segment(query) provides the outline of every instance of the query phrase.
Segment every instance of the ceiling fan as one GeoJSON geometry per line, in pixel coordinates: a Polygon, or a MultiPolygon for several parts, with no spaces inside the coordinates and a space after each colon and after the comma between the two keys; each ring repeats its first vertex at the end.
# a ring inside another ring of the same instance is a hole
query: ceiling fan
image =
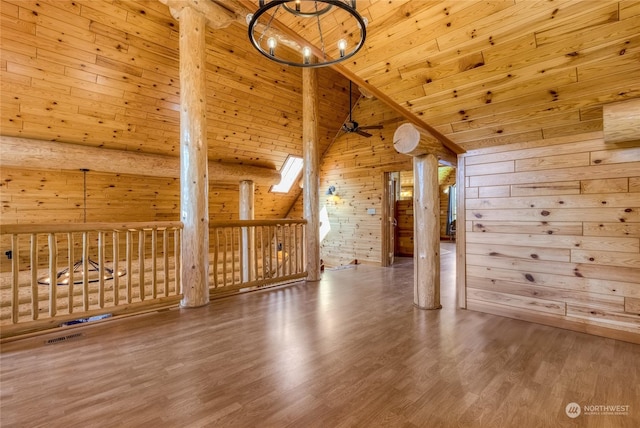
{"type": "Polygon", "coordinates": [[[352,83],[350,80],[349,93],[349,118],[343,124],[341,129],[346,133],[356,133],[367,138],[373,135],[364,130],[378,129],[382,129],[384,127],[382,125],[378,125],[364,126],[360,127],[358,122],[354,121],[352,117],[352,111],[353,107],[352,100],[352,83]]]}

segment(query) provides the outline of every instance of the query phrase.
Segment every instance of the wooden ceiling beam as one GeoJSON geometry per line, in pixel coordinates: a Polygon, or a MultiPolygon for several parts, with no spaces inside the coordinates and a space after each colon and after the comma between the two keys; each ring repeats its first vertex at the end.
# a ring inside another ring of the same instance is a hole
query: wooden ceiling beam
{"type": "MultiPolygon", "coordinates": [[[[180,159],[177,157],[100,148],[66,143],[14,137],[0,136],[0,155],[3,167],[51,170],[76,170],[87,169],[93,171],[118,174],[126,174],[144,176],[180,178],[180,159]]],[[[236,164],[208,161],[208,174],[210,182],[236,183],[247,180],[252,181],[258,185],[273,185],[280,182],[280,173],[273,169],[241,164],[236,164]]]]}

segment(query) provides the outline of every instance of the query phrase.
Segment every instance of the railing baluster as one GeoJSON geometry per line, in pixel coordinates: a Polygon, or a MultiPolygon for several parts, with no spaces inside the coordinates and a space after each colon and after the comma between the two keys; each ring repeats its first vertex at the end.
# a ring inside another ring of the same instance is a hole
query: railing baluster
{"type": "Polygon", "coordinates": [[[218,288],[218,277],[219,267],[218,269],[219,255],[220,248],[219,241],[219,229],[216,228],[214,231],[214,251],[213,270],[214,268],[213,276],[214,288],[218,288]]]}
{"type": "Polygon", "coordinates": [[[152,266],[152,281],[151,288],[152,298],[155,299],[157,298],[157,228],[153,228],[151,231],[152,242],[151,246],[152,246],[151,250],[152,266]]]}
{"type": "Polygon", "coordinates": [[[293,238],[292,251],[292,257],[291,255],[294,265],[294,272],[292,273],[297,273],[299,272],[298,267],[298,259],[297,261],[298,253],[297,249],[298,237],[298,229],[297,225],[292,225],[293,238]]]}
{"type": "Polygon", "coordinates": [[[252,232],[253,236],[253,241],[252,252],[253,250],[252,262],[254,266],[253,271],[252,280],[256,280],[259,279],[259,261],[258,254],[259,256],[258,245],[258,232],[259,228],[254,227],[252,232]]]}
{"type": "Polygon", "coordinates": [[[285,224],[281,225],[282,231],[282,268],[281,270],[282,276],[288,275],[288,229],[285,224]]]}
{"type": "Polygon", "coordinates": [[[36,233],[32,233],[30,241],[30,255],[31,277],[31,320],[37,320],[39,315],[38,288],[38,280],[37,276],[38,272],[38,250],[37,246],[38,238],[36,233]]]}
{"type": "Polygon", "coordinates": [[[235,286],[236,280],[236,252],[235,248],[236,234],[238,228],[232,227],[230,228],[231,236],[231,255],[232,259],[231,261],[232,269],[231,284],[235,286]]]}
{"type": "Polygon", "coordinates": [[[12,314],[12,320],[13,324],[18,323],[19,319],[19,248],[18,235],[12,233],[11,238],[11,243],[12,247],[11,251],[12,257],[11,261],[12,269],[12,284],[11,288],[12,292],[11,302],[12,314]]]}
{"type": "Polygon", "coordinates": [[[262,272],[262,278],[266,280],[269,276],[267,274],[268,265],[267,256],[266,252],[268,251],[268,246],[267,248],[266,242],[268,242],[268,226],[262,226],[261,244],[262,272]]]}
{"type": "Polygon", "coordinates": [[[228,241],[227,235],[228,237],[228,229],[224,227],[223,232],[224,240],[223,261],[223,278],[222,285],[225,286],[227,285],[227,267],[228,253],[227,249],[228,241]]]}
{"type": "Polygon", "coordinates": [[[269,278],[273,278],[275,276],[274,263],[273,251],[274,247],[274,237],[273,226],[267,226],[267,239],[268,237],[267,249],[268,253],[267,254],[269,265],[269,278]]]}
{"type": "Polygon", "coordinates": [[[174,291],[176,295],[182,294],[181,285],[181,243],[182,236],[181,229],[177,228],[174,231],[174,275],[175,289],[174,291]]]}
{"type": "Polygon", "coordinates": [[[289,275],[290,273],[289,253],[290,243],[289,227],[287,225],[283,225],[283,243],[284,241],[283,248],[283,266],[282,270],[283,276],[289,275]]]}
{"type": "Polygon", "coordinates": [[[133,240],[132,231],[127,229],[126,234],[126,267],[127,271],[126,286],[126,303],[132,303],[132,287],[133,289],[132,280],[133,274],[132,274],[133,240]]]}
{"type": "Polygon", "coordinates": [[[105,274],[106,270],[104,265],[105,261],[104,249],[105,245],[105,236],[104,232],[98,232],[98,304],[99,308],[104,308],[105,300],[105,274]]]}
{"type": "Polygon", "coordinates": [[[83,232],[82,237],[82,277],[83,285],[83,310],[85,311],[89,310],[89,280],[88,269],[89,251],[88,232],[83,232]]]}
{"type": "MultiPolygon", "coordinates": [[[[305,249],[304,245],[300,245],[301,255],[301,267],[303,272],[306,271],[306,256],[305,249]]],[[[303,243],[306,242],[306,224],[302,229],[302,238],[301,242],[303,243]]]]}
{"type": "Polygon", "coordinates": [[[163,262],[164,284],[164,296],[167,297],[169,296],[169,266],[168,243],[168,231],[166,227],[163,231],[163,262]]]}
{"type": "Polygon", "coordinates": [[[138,233],[138,253],[139,275],[139,297],[140,301],[144,301],[145,297],[144,278],[144,271],[145,243],[145,231],[141,229],[138,233]]]}
{"type": "Polygon", "coordinates": [[[54,317],[57,312],[57,243],[55,233],[50,233],[48,238],[49,248],[49,279],[50,277],[49,286],[49,313],[50,317],[54,317]]]}
{"type": "Polygon", "coordinates": [[[290,224],[287,228],[288,240],[288,254],[287,258],[288,266],[288,270],[287,274],[290,275],[292,274],[292,250],[291,252],[292,246],[292,228],[290,224]]]}
{"type": "Polygon", "coordinates": [[[231,252],[233,270],[233,277],[232,284],[234,285],[239,282],[242,282],[242,270],[240,266],[240,247],[242,241],[240,237],[240,228],[238,227],[231,228],[232,232],[231,239],[231,252]],[[238,280],[235,279],[238,278],[238,280]]]}
{"type": "Polygon", "coordinates": [[[67,233],[68,255],[68,281],[67,285],[68,299],[68,313],[72,315],[74,308],[74,268],[75,259],[74,256],[74,246],[73,233],[67,233]]]}
{"type": "Polygon", "coordinates": [[[299,273],[303,273],[306,269],[304,251],[304,245],[306,237],[305,236],[306,229],[306,225],[303,224],[298,226],[299,234],[299,238],[297,244],[298,261],[298,265],[299,273]]]}
{"type": "Polygon", "coordinates": [[[276,277],[281,277],[281,271],[282,265],[280,259],[284,257],[283,252],[283,246],[282,233],[282,229],[281,225],[275,225],[275,253],[276,273],[276,277]]]}
{"type": "Polygon", "coordinates": [[[114,306],[117,306],[119,303],[119,280],[120,276],[119,263],[119,232],[114,230],[112,234],[113,256],[113,261],[112,265],[113,273],[113,296],[114,306]]]}

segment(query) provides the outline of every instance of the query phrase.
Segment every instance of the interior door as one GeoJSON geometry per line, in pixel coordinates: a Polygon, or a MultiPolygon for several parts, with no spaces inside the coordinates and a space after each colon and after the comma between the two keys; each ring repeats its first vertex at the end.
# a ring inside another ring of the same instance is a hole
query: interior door
{"type": "Polygon", "coordinates": [[[390,174],[388,182],[388,193],[389,197],[387,201],[388,205],[388,214],[389,240],[388,255],[389,265],[393,265],[395,260],[397,223],[395,210],[396,204],[397,184],[396,177],[390,174]]]}
{"type": "Polygon", "coordinates": [[[381,266],[391,266],[394,262],[396,240],[395,235],[395,205],[397,198],[397,192],[399,184],[397,173],[389,172],[383,172],[382,179],[383,198],[381,206],[382,211],[380,220],[381,228],[381,266]]]}

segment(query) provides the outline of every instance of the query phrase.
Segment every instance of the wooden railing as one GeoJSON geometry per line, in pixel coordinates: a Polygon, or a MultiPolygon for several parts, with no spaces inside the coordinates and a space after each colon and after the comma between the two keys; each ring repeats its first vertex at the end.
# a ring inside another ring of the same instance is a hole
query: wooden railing
{"type": "Polygon", "coordinates": [[[305,220],[237,220],[239,221],[213,222],[209,224],[210,268],[210,294],[215,294],[261,286],[286,282],[306,277],[304,258],[305,220]]]}
{"type": "Polygon", "coordinates": [[[113,315],[139,311],[178,302],[181,296],[180,281],[181,222],[155,222],[126,224],[98,223],[34,225],[8,225],[1,228],[0,245],[5,253],[0,264],[0,323],[3,337],[49,328],[99,315],[113,315]]]}
{"type": "MultiPolygon", "coordinates": [[[[46,329],[99,316],[127,314],[177,304],[181,298],[180,265],[182,222],[154,222],[125,224],[103,223],[30,225],[8,225],[0,227],[0,247],[6,254],[0,258],[0,324],[3,338],[46,329]]],[[[209,262],[209,286],[211,295],[255,289],[261,286],[284,283],[306,277],[304,258],[305,220],[251,220],[251,221],[210,222],[209,262]]]]}

